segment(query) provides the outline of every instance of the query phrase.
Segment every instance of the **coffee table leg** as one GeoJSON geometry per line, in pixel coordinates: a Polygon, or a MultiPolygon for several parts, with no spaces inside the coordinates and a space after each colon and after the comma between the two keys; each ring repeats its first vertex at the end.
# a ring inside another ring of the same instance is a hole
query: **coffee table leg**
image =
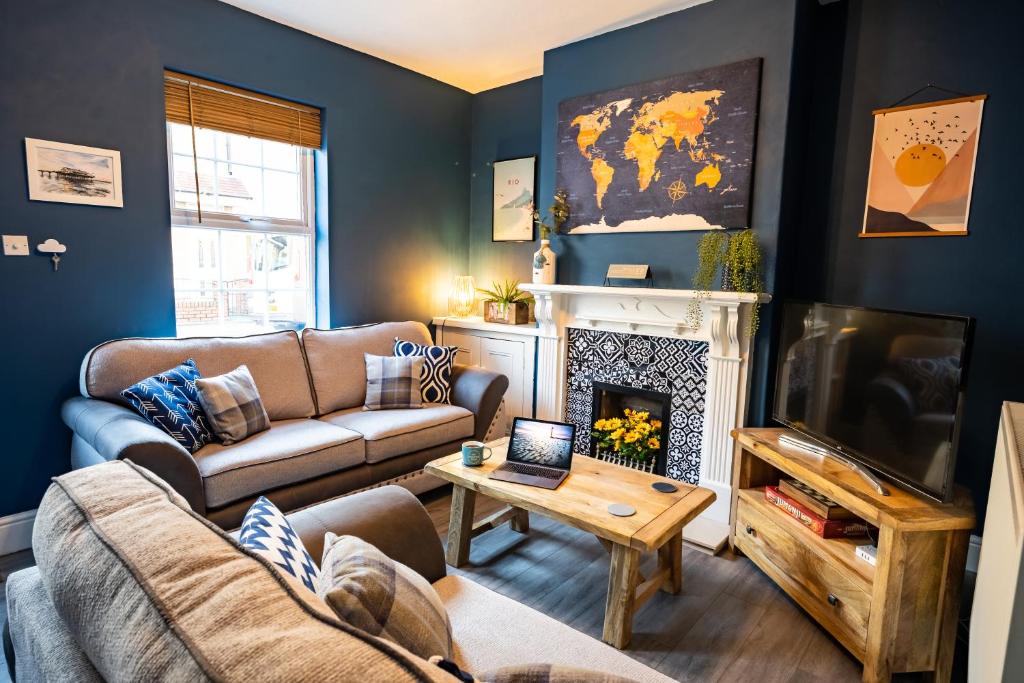
{"type": "Polygon", "coordinates": [[[682,582],[682,537],[681,533],[672,537],[658,551],[658,570],[667,569],[668,573],[660,588],[662,591],[672,594],[680,593],[682,582]]]}
{"type": "Polygon", "coordinates": [[[514,515],[510,521],[510,528],[519,533],[525,534],[529,532],[529,511],[525,509],[513,507],[514,515]]]}
{"type": "Polygon", "coordinates": [[[605,617],[603,631],[603,641],[619,649],[624,649],[630,643],[639,564],[641,557],[639,551],[619,544],[613,544],[612,549],[605,617]]]}
{"type": "Polygon", "coordinates": [[[457,568],[468,562],[474,517],[476,491],[461,486],[455,485],[452,492],[451,510],[446,552],[446,563],[457,568]]]}

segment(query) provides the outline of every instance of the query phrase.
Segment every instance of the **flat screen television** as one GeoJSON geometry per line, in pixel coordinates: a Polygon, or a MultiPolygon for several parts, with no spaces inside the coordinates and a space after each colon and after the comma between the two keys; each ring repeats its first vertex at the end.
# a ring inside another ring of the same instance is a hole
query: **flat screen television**
{"type": "Polygon", "coordinates": [[[938,500],[947,501],[952,497],[954,469],[965,393],[967,363],[974,322],[966,317],[921,314],[823,304],[788,302],[784,307],[777,373],[774,419],[849,459],[873,469],[882,476],[938,500]]]}

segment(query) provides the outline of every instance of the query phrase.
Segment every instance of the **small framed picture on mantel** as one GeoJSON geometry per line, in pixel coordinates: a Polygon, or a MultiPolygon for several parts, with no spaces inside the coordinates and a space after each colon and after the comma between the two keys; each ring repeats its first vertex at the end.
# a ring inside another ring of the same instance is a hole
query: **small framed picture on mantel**
{"type": "Polygon", "coordinates": [[[511,242],[532,241],[534,237],[534,225],[535,167],[536,157],[530,157],[497,161],[493,162],[493,209],[492,242],[511,242]]]}

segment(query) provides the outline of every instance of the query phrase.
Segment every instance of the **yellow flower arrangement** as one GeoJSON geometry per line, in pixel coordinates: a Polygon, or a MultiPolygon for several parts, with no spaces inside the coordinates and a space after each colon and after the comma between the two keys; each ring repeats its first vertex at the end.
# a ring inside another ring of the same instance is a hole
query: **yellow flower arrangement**
{"type": "Polygon", "coordinates": [[[661,420],[651,419],[649,411],[636,410],[625,408],[622,417],[602,418],[594,422],[592,435],[597,441],[598,449],[611,450],[622,456],[642,462],[647,462],[660,449],[662,424],[661,420]]]}

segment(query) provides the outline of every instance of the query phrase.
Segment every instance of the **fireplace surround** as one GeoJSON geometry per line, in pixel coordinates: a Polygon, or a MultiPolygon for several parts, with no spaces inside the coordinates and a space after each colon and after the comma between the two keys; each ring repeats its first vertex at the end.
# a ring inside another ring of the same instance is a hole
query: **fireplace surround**
{"type": "MultiPolygon", "coordinates": [[[[534,295],[538,332],[536,392],[536,417],[549,420],[582,419],[579,413],[586,412],[589,425],[593,404],[592,388],[583,384],[593,380],[671,393],[674,411],[677,404],[687,410],[685,421],[688,431],[675,437],[679,455],[674,457],[671,435],[666,460],[666,475],[681,481],[697,483],[715,492],[717,501],[684,529],[684,539],[717,550],[727,540],[731,510],[733,441],[729,431],[744,424],[750,373],[749,340],[744,333],[753,303],[766,304],[772,299],[767,294],[594,286],[525,284],[521,288],[534,295]],[[671,348],[663,367],[654,369],[632,361],[642,357],[646,348],[671,348]],[[589,350],[574,350],[573,339],[593,339],[593,334],[608,333],[596,346],[588,344],[589,350]],[[669,390],[670,375],[677,378],[690,385],[686,393],[669,390]],[[581,361],[590,364],[590,372],[575,372],[570,366],[581,361]],[[701,311],[697,320],[688,313],[694,303],[701,311]],[[616,348],[621,349],[623,362],[617,362],[616,348]]],[[[681,423],[672,415],[673,434],[681,423]]]]}

